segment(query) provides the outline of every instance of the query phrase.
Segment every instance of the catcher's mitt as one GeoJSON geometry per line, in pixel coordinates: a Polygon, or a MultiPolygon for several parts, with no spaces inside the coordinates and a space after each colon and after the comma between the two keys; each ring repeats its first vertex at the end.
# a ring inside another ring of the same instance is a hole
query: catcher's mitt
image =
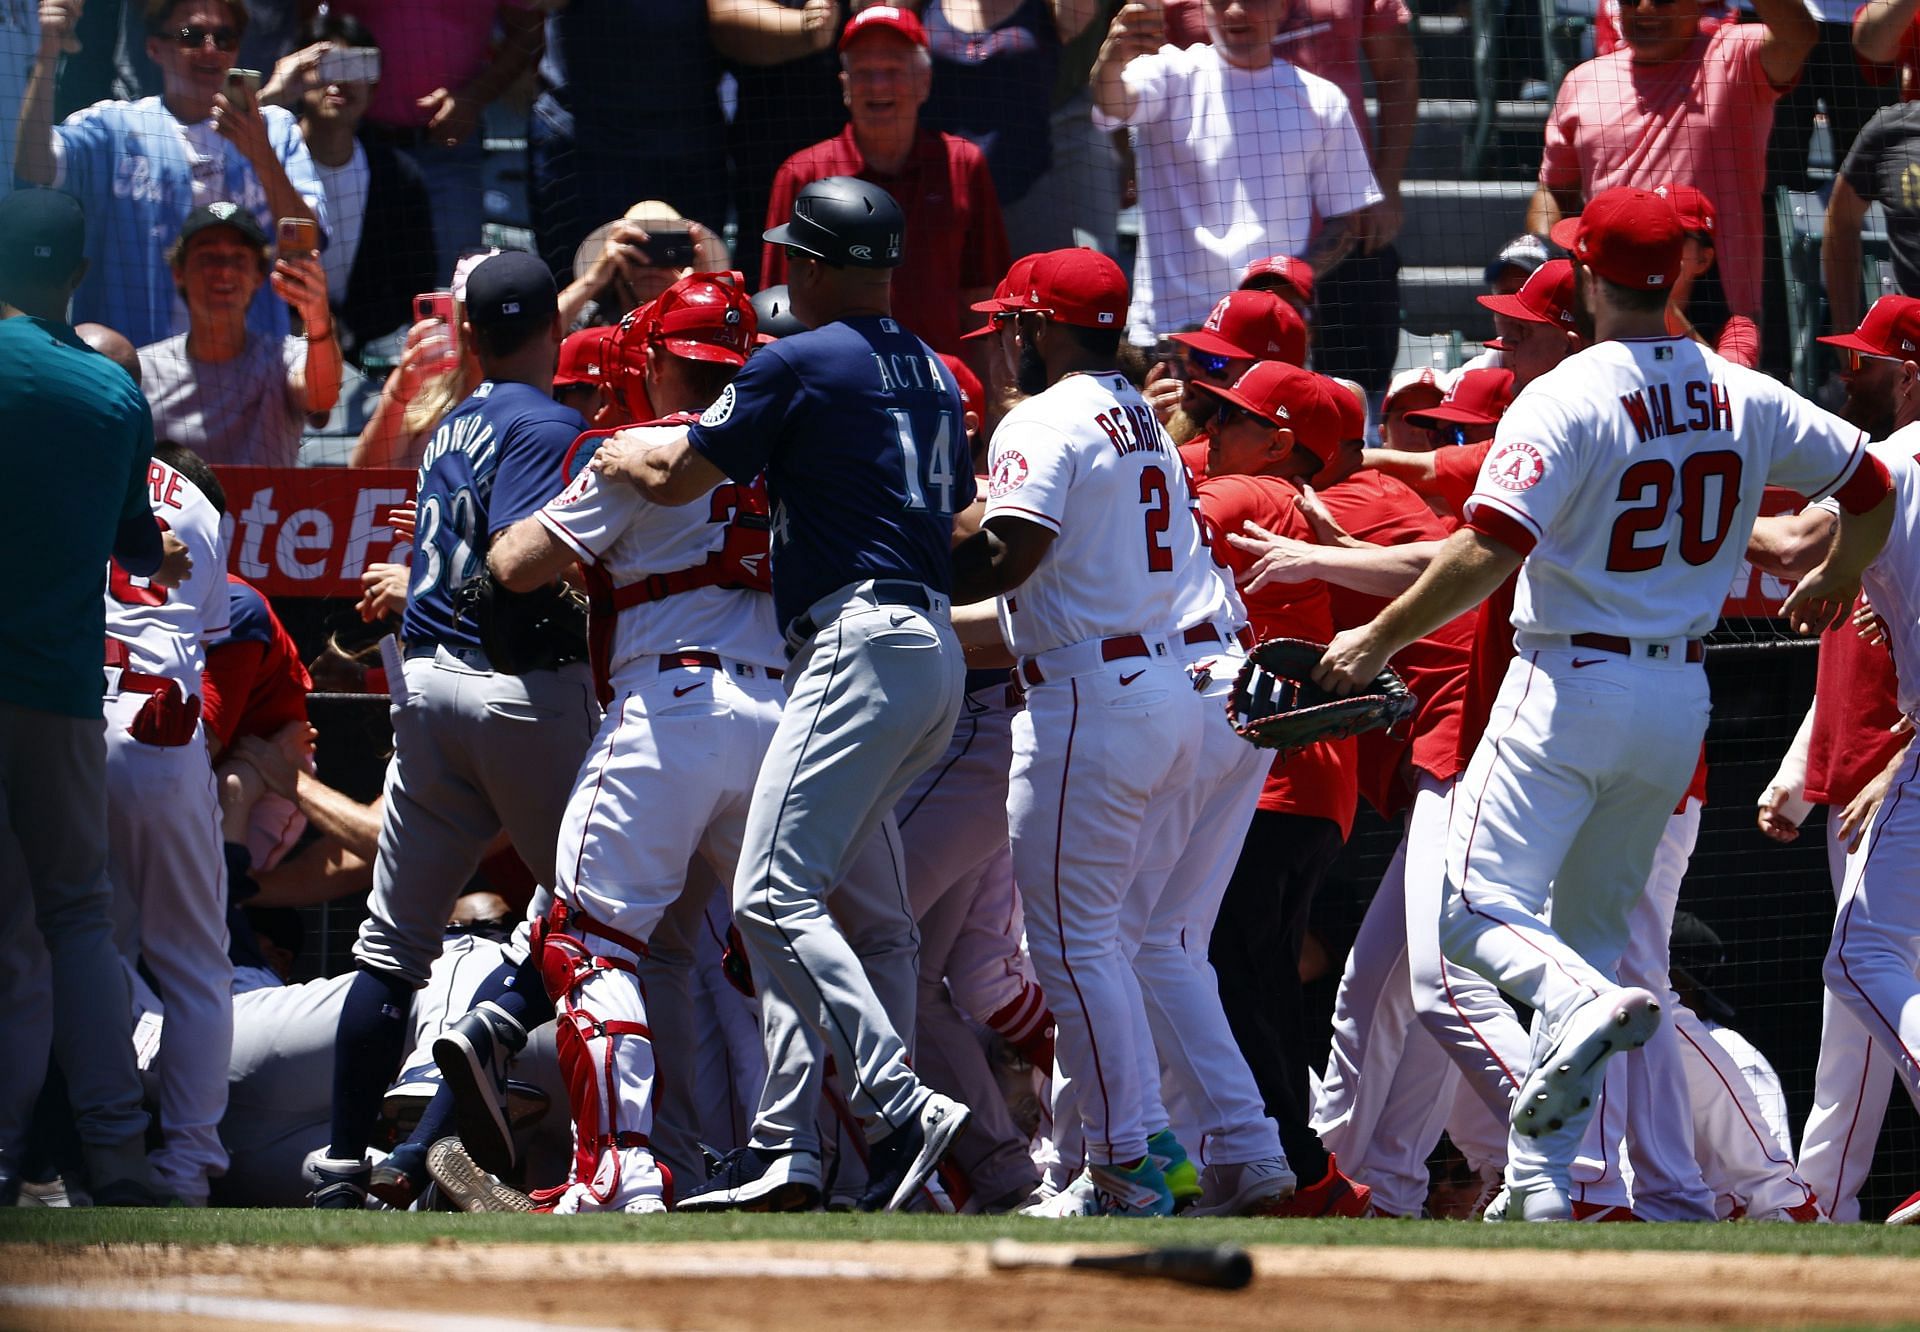
{"type": "Polygon", "coordinates": [[[1290,752],[1321,740],[1330,740],[1393,726],[1413,714],[1419,702],[1390,667],[1357,693],[1337,697],[1312,681],[1312,674],[1327,649],[1324,644],[1279,637],[1261,642],[1252,649],[1237,676],[1227,701],[1228,716],[1238,734],[1257,746],[1290,752]]]}
{"type": "Polygon", "coordinates": [[[552,584],[524,594],[510,591],[484,570],[460,585],[454,597],[456,620],[470,622],[494,671],[519,676],[534,670],[549,669],[588,658],[585,599],[571,590],[552,584]]]}

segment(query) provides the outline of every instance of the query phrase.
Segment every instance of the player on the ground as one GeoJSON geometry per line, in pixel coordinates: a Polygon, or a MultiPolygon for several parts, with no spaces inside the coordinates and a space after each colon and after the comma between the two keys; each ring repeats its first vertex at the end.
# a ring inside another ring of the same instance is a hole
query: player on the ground
{"type": "Polygon", "coordinates": [[[1571,1216],[1569,1169],[1607,1056],[1643,1043],[1661,1017],[1653,995],[1608,978],[1626,942],[1627,913],[1644,888],[1662,830],[1696,769],[1709,706],[1698,635],[1711,627],[1768,481],[1840,498],[1844,511],[1832,552],[1789,598],[1788,615],[1799,628],[1823,627],[1840,614],[1893,519],[1885,466],[1865,458],[1858,432],[1757,375],[1664,332],[1665,293],[1678,269],[1685,236],[1672,206],[1658,196],[1626,189],[1603,192],[1560,231],[1576,258],[1577,291],[1601,342],[1544,377],[1507,413],[1466,511],[1467,522],[1413,587],[1366,626],[1337,637],[1317,677],[1349,689],[1372,677],[1396,649],[1482,598],[1524,560],[1514,618],[1519,652],[1451,811],[1442,940],[1449,956],[1478,970],[1537,1011],[1534,1056],[1514,1106],[1506,1217],[1545,1220],[1571,1216]]]}
{"type": "MultiPolygon", "coordinates": [[[[419,519],[405,619],[405,700],[394,709],[395,755],[388,768],[373,892],[354,952],[359,973],[343,1007],[336,1051],[333,1127],[329,1155],[310,1164],[316,1207],[359,1207],[371,1173],[365,1152],[381,1099],[399,1064],[410,992],[425,983],[450,907],[502,827],[539,882],[553,882],[556,837],[573,778],[599,719],[588,667],[562,651],[516,675],[495,667],[482,651],[472,623],[456,610],[455,593],[480,571],[493,534],[538,509],[560,489],[560,464],[587,422],[549,396],[561,333],[552,274],[532,255],[504,252],[481,261],[465,284],[463,341],[476,349],[487,379],[439,425],[425,452],[418,487],[419,519]]],[[[482,1067],[525,1040],[523,995],[535,982],[506,990],[480,1009],[468,1044],[482,1067]]]]}
{"type": "MultiPolygon", "coordinates": [[[[904,994],[887,978],[890,1012],[825,901],[909,784],[945,748],[963,689],[964,662],[950,623],[952,517],[974,498],[957,390],[937,356],[891,316],[891,275],[901,262],[905,217],[887,192],[852,177],[832,177],[804,187],[789,222],[765,234],[788,253],[792,312],[812,329],[763,348],[695,425],[646,441],[603,446],[592,465],[665,505],[691,504],[728,478],[744,485],[765,470],[773,514],[774,600],[792,658],[786,708],[756,785],[734,884],[735,915],[760,986],[776,988],[826,1041],[871,1145],[866,1210],[896,1210],[918,1191],[965,1125],[968,1108],[925,1087],[908,1065],[901,1031],[912,1032],[910,955],[885,963],[903,966],[904,994]]],[[[910,937],[904,900],[892,906],[910,937]]]]}

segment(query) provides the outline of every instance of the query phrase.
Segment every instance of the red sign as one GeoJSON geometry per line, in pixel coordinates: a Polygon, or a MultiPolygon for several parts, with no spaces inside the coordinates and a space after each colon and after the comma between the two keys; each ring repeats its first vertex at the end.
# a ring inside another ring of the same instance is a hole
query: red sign
{"type": "MultiPolygon", "coordinates": [[[[1782,604],[1791,590],[1792,584],[1756,568],[1743,558],[1737,569],[1722,611],[1722,618],[1777,619],[1782,604]]],[[[1799,494],[1769,485],[1764,492],[1760,508],[1760,517],[1797,513],[1807,505],[1807,500],[1799,494]]]]}
{"type": "Polygon", "coordinates": [[[224,526],[229,545],[229,569],[253,583],[269,596],[360,597],[360,576],[370,563],[409,563],[411,545],[396,539],[386,520],[392,508],[414,498],[416,474],[404,469],[290,468],[226,466],[215,469],[227,496],[227,513],[224,526]]]}

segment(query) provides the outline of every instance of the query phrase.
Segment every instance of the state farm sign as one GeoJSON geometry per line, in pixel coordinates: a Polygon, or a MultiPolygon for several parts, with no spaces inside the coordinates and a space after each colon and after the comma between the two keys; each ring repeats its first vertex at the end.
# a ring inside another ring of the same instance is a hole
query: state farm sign
{"type": "Polygon", "coordinates": [[[360,576],[371,563],[408,563],[411,545],[396,539],[386,520],[392,509],[414,497],[416,474],[407,469],[280,468],[229,466],[215,469],[227,496],[227,514],[222,528],[228,543],[229,568],[271,596],[360,596],[360,576]]]}

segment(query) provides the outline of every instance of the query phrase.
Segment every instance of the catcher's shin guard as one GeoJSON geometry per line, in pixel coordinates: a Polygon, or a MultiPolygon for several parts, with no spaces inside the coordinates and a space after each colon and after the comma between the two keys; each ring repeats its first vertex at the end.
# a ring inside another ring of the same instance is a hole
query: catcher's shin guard
{"type": "Polygon", "coordinates": [[[584,1186],[589,1199],[602,1206],[619,1206],[622,1187],[621,1151],[634,1148],[649,1149],[655,1064],[636,961],[646,945],[557,905],[537,931],[541,975],[556,1006],[557,1059],[568,1090],[574,1130],[575,1154],[571,1183],[584,1186]]]}

